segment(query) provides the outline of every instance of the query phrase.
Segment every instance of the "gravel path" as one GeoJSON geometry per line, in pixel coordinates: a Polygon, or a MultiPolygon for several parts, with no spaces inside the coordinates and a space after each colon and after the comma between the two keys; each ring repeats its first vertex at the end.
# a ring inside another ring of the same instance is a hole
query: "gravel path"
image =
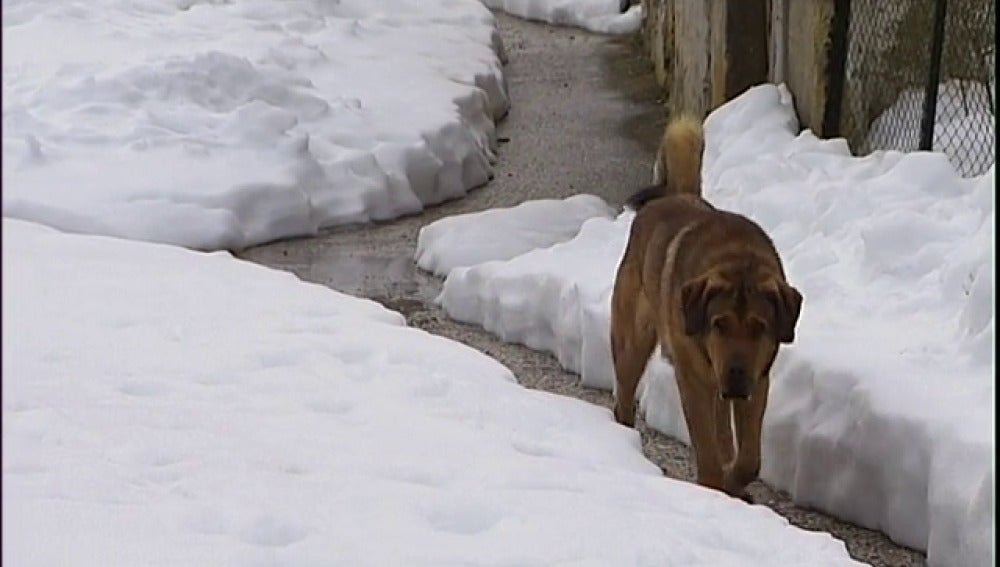
{"type": "MultiPolygon", "coordinates": [[[[411,325],[468,344],[506,364],[525,386],[568,395],[610,408],[611,393],[580,387],[577,376],[562,370],[553,356],[501,341],[481,329],[451,321],[429,301],[440,291],[441,281],[416,269],[413,260],[417,234],[421,226],[445,216],[516,204],[531,199],[569,196],[583,192],[595,194],[617,205],[632,191],[649,182],[651,157],[665,121],[650,67],[633,40],[601,37],[578,30],[550,27],[499,15],[509,59],[506,71],[513,107],[498,129],[502,144],[495,180],[467,197],[394,222],[335,230],[318,238],[282,241],[241,252],[240,257],[297,274],[301,278],[359,296],[369,297],[405,314],[411,325]]],[[[756,502],[767,505],[802,528],[825,531],[846,542],[850,554],[857,559],[878,566],[925,565],[925,557],[920,553],[893,543],[882,535],[794,505],[787,496],[757,482],[749,489],[756,502]]],[[[694,479],[688,447],[640,424],[646,456],[673,478],[694,479]]]]}

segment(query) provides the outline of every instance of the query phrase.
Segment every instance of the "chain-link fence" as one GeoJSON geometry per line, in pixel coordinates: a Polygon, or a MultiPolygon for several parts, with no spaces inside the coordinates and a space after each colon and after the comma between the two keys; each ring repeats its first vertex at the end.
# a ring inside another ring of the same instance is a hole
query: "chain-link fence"
{"type": "Polygon", "coordinates": [[[838,33],[846,34],[839,43],[843,49],[843,76],[833,78],[840,91],[839,113],[832,118],[855,152],[862,154],[877,149],[911,150],[930,149],[944,152],[962,175],[971,176],[983,173],[994,163],[995,133],[995,16],[993,0],[849,0],[846,24],[838,33]]]}

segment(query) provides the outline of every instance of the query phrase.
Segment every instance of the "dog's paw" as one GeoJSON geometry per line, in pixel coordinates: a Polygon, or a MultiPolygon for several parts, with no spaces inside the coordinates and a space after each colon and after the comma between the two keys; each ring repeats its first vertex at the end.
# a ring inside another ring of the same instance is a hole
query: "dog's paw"
{"type": "Polygon", "coordinates": [[[635,426],[635,410],[634,405],[628,409],[624,407],[616,401],[613,406],[613,413],[615,419],[619,424],[634,428],[635,426]]]}
{"type": "Polygon", "coordinates": [[[745,488],[746,487],[735,487],[730,484],[728,478],[724,484],[725,484],[724,490],[730,497],[737,498],[749,504],[755,504],[753,498],[745,488]]]}
{"type": "Polygon", "coordinates": [[[743,488],[737,489],[727,486],[723,490],[726,494],[733,498],[739,499],[749,504],[755,504],[752,496],[743,488]]]}
{"type": "Polygon", "coordinates": [[[745,474],[740,474],[740,471],[731,465],[724,466],[724,491],[731,496],[742,500],[750,504],[754,503],[753,499],[746,490],[747,485],[752,482],[752,478],[748,481],[745,474]]]}
{"type": "Polygon", "coordinates": [[[616,422],[627,427],[634,428],[635,426],[635,420],[634,411],[630,414],[626,412],[621,412],[616,408],[614,412],[614,415],[616,422]]]}

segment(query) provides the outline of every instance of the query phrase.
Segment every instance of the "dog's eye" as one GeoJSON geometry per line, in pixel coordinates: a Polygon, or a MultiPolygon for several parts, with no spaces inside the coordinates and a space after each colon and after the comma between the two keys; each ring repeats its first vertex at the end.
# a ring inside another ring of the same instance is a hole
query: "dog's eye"
{"type": "Polygon", "coordinates": [[[766,329],[766,325],[764,321],[760,319],[755,317],[750,317],[747,322],[747,327],[748,331],[753,338],[756,338],[763,334],[766,329]]]}
{"type": "Polygon", "coordinates": [[[724,335],[729,332],[730,327],[730,323],[727,317],[721,316],[717,316],[712,319],[712,328],[720,334],[724,335]]]}

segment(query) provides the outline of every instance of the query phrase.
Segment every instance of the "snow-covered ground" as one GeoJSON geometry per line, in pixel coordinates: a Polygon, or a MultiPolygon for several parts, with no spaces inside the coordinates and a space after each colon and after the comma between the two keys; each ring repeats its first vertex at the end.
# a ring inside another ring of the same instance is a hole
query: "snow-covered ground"
{"type": "Polygon", "coordinates": [[[643,14],[641,5],[630,6],[625,13],[621,13],[621,0],[481,0],[489,7],[502,10],[512,15],[553,24],[578,27],[599,33],[616,34],[626,34],[636,32],[643,22],[643,14]]]}
{"type": "MultiPolygon", "coordinates": [[[[931,565],[992,565],[993,473],[993,298],[994,168],[979,178],[962,179],[942,153],[877,152],[862,158],[852,157],[843,139],[821,141],[808,131],[799,132],[789,92],[783,87],[763,84],[716,110],[706,121],[705,194],[715,205],[747,214],[768,230],[782,255],[790,280],[805,297],[795,345],[783,348],[775,367],[765,427],[762,477],[772,485],[790,492],[796,501],[882,531],[899,542],[926,551],[931,565]]],[[[439,301],[453,318],[482,325],[506,340],[553,352],[564,366],[580,373],[584,384],[611,389],[613,379],[608,338],[611,287],[633,214],[627,211],[614,220],[602,216],[585,222],[576,238],[501,261],[456,268],[447,277],[439,301]]],[[[657,360],[646,372],[640,404],[652,426],[687,441],[687,434],[669,364],[657,360]]],[[[507,233],[480,228],[494,240],[507,233]]]]}
{"type": "Polygon", "coordinates": [[[509,105],[501,67],[502,46],[494,17],[479,0],[307,0],[219,2],[204,0],[102,0],[46,2],[3,0],[3,214],[67,230],[178,244],[199,249],[233,249],[293,235],[306,235],[330,225],[396,217],[455,196],[489,180],[494,153],[494,122],[509,105]]]}
{"type": "Polygon", "coordinates": [[[471,348],[405,326],[403,317],[380,306],[297,280],[294,276],[233,259],[227,252],[199,253],[174,246],[66,233],[26,221],[3,219],[3,561],[12,565],[556,565],[853,565],[842,543],[828,535],[794,528],[775,513],[687,483],[667,479],[642,455],[637,434],[614,423],[608,411],[581,401],[522,388],[503,365],[471,348]]]}
{"type": "Polygon", "coordinates": [[[202,250],[237,249],[290,236],[308,235],[333,225],[394,218],[463,194],[491,178],[495,147],[494,121],[507,112],[508,100],[501,65],[503,47],[490,6],[521,16],[611,33],[629,33],[642,23],[640,6],[620,15],[618,0],[485,0],[340,0],[334,3],[311,0],[220,2],[205,0],[102,0],[41,3],[27,0],[3,0],[3,215],[42,223],[64,230],[175,244],[202,250]]]}

